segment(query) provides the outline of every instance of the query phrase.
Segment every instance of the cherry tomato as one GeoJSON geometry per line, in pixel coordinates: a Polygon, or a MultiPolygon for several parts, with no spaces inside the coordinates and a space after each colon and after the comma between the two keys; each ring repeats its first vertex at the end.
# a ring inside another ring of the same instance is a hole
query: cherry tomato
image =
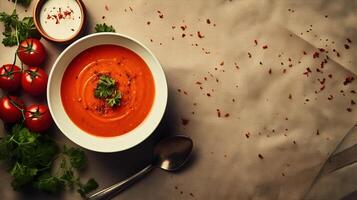
{"type": "Polygon", "coordinates": [[[46,52],[44,47],[41,42],[37,39],[33,38],[31,38],[24,40],[19,46],[17,52],[19,57],[21,61],[27,65],[34,66],[40,66],[44,61],[46,57],[46,52]]]}
{"type": "Polygon", "coordinates": [[[14,91],[18,89],[20,85],[21,75],[21,70],[18,66],[11,64],[5,64],[7,65],[3,65],[0,69],[0,88],[7,91],[14,91]]]}
{"type": "Polygon", "coordinates": [[[6,96],[0,99],[0,118],[5,122],[10,123],[14,123],[19,121],[24,118],[20,109],[24,109],[25,105],[23,101],[17,97],[13,96],[6,96]]]}
{"type": "Polygon", "coordinates": [[[25,111],[25,123],[28,128],[33,131],[38,132],[43,132],[47,130],[52,124],[53,122],[50,112],[47,106],[42,104],[33,104],[35,105],[28,106],[25,111]]]}
{"type": "Polygon", "coordinates": [[[40,68],[36,67],[29,67],[28,69],[23,72],[21,82],[22,87],[24,91],[34,96],[44,95],[47,87],[48,76],[44,70],[40,68]]]}

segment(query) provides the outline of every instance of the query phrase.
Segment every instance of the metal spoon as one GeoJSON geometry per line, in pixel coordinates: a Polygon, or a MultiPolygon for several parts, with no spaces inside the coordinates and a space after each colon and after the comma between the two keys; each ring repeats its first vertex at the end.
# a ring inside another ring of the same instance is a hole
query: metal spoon
{"type": "Polygon", "coordinates": [[[169,171],[173,171],[177,170],[183,166],[187,161],[191,153],[193,147],[193,143],[191,139],[187,137],[183,136],[172,136],[162,140],[155,146],[154,151],[154,158],[153,162],[143,169],[137,173],[123,181],[116,184],[100,191],[90,196],[87,200],[107,200],[112,198],[118,194],[150,171],[155,167],[158,167],[164,170],[169,171]]]}

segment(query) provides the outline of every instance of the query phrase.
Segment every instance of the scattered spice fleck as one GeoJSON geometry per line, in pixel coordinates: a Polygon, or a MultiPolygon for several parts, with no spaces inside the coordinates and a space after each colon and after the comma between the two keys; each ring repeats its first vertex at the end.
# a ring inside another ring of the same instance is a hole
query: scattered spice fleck
{"type": "Polygon", "coordinates": [[[348,43],[352,43],[351,39],[348,38],[346,39],[348,43]]]}
{"type": "Polygon", "coordinates": [[[200,38],[204,38],[204,34],[203,36],[199,30],[197,33],[197,36],[200,38]]]}
{"type": "Polygon", "coordinates": [[[348,77],[346,77],[345,82],[344,80],[343,85],[347,85],[353,81],[354,79],[354,77],[350,76],[348,77]]]}
{"type": "Polygon", "coordinates": [[[288,98],[291,100],[292,100],[292,94],[289,94],[288,98]]]}
{"type": "Polygon", "coordinates": [[[217,113],[217,115],[220,119],[221,116],[221,112],[220,109],[216,109],[217,113]]]}
{"type": "Polygon", "coordinates": [[[352,112],[352,108],[348,108],[346,109],[348,112],[352,112]]]}
{"type": "Polygon", "coordinates": [[[162,18],[160,19],[164,18],[164,17],[163,13],[159,10],[157,10],[158,15],[159,13],[159,18],[162,18]]]}
{"type": "Polygon", "coordinates": [[[249,59],[250,58],[252,58],[252,56],[250,52],[248,52],[249,59]]]}
{"type": "Polygon", "coordinates": [[[181,118],[182,125],[185,126],[189,123],[189,120],[184,118],[181,118]]]}
{"type": "Polygon", "coordinates": [[[208,19],[206,20],[207,24],[210,24],[211,23],[210,19],[208,19]]]}
{"type": "Polygon", "coordinates": [[[150,25],[152,23],[149,21],[147,21],[147,25],[150,25]]]}
{"type": "Polygon", "coordinates": [[[264,158],[262,154],[258,154],[258,156],[260,159],[264,159],[264,158]]]}
{"type": "Polygon", "coordinates": [[[347,44],[344,44],[345,49],[349,49],[351,47],[347,44]]]}
{"type": "Polygon", "coordinates": [[[109,9],[108,5],[105,5],[105,10],[108,11],[109,11],[109,9]]]}
{"type": "Polygon", "coordinates": [[[261,47],[264,49],[267,49],[268,47],[269,46],[265,45],[261,47]]]}

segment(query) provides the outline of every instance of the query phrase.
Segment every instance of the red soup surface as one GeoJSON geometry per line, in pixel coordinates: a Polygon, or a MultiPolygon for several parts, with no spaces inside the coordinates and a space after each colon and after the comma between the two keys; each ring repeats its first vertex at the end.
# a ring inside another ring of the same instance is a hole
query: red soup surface
{"type": "Polygon", "coordinates": [[[122,135],[134,129],[143,121],[150,111],[154,100],[155,90],[153,77],[150,70],[144,60],[131,50],[120,46],[110,45],[99,45],[86,50],[74,58],[67,68],[64,74],[61,85],[61,93],[62,103],[67,114],[76,125],[87,133],[98,136],[107,137],[122,135]],[[99,79],[101,75],[106,75],[112,78],[116,83],[116,89],[120,91],[122,95],[120,105],[110,107],[105,100],[95,97],[94,92],[97,86],[99,79]]]}

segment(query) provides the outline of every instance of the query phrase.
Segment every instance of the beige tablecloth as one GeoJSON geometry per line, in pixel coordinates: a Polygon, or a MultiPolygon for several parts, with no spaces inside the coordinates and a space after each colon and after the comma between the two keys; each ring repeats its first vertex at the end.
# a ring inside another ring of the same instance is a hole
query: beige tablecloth
{"type": "MultiPolygon", "coordinates": [[[[118,181],[134,173],[148,163],[152,146],[161,134],[186,134],[194,140],[194,156],[189,165],[181,172],[170,174],[159,169],[114,199],[200,199],[204,200],[231,199],[301,199],[323,163],[346,133],[357,121],[357,106],[350,101],[356,102],[357,80],[357,1],[308,0],[304,1],[284,0],[255,0],[145,1],[84,0],[89,18],[89,33],[93,30],[95,24],[105,22],[114,26],[118,32],[131,36],[143,42],[157,55],[166,73],[169,89],[169,103],[163,124],[157,134],[142,145],[126,152],[106,155],[87,151],[91,165],[83,177],[96,177],[102,188],[118,181]],[[347,76],[356,79],[348,84],[344,84],[347,76]],[[182,119],[188,120],[188,124],[182,125],[182,119]]],[[[21,194],[11,191],[9,175],[2,170],[0,174],[0,199],[53,199],[41,194],[21,194]]],[[[45,67],[47,71],[63,48],[44,41],[49,53],[49,59],[45,67]]],[[[13,48],[6,48],[0,45],[0,60],[2,64],[12,62],[13,48]]],[[[336,193],[328,199],[336,199],[345,195],[340,193],[343,184],[356,185],[357,179],[328,188],[336,193]]],[[[6,0],[0,0],[0,11],[10,12],[14,4],[6,0]]],[[[57,130],[53,130],[58,140],[73,145],[57,130]]],[[[75,192],[67,192],[60,199],[80,198],[75,192]]],[[[28,11],[18,6],[20,16],[31,15],[32,3],[28,11]]],[[[325,189],[315,192],[315,199],[325,199],[325,189]]]]}

